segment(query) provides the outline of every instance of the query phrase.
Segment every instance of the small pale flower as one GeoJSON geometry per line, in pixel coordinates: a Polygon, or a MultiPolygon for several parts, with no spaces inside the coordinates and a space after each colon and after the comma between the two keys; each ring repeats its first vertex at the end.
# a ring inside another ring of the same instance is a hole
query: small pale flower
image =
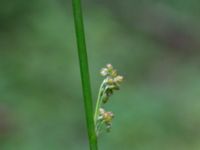
{"type": "Polygon", "coordinates": [[[100,108],[99,111],[100,115],[103,115],[105,112],[106,111],[102,108],[100,108]]]}
{"type": "Polygon", "coordinates": [[[105,65],[107,66],[108,70],[112,70],[113,68],[114,67],[110,64],[105,65]]]}
{"type": "Polygon", "coordinates": [[[118,75],[118,76],[114,78],[114,82],[117,83],[121,83],[123,80],[123,76],[118,75]]]}
{"type": "Polygon", "coordinates": [[[102,76],[107,76],[108,74],[108,69],[106,68],[102,68],[100,73],[101,73],[102,76]]]}
{"type": "Polygon", "coordinates": [[[103,115],[103,119],[105,122],[106,123],[111,123],[112,120],[114,116],[112,112],[105,112],[103,115]]]}

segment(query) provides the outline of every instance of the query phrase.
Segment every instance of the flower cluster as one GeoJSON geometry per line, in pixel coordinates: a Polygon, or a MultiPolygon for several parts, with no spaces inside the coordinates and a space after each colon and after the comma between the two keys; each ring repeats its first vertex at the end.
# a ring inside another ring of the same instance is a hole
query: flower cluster
{"type": "Polygon", "coordinates": [[[111,64],[107,64],[107,66],[106,67],[101,69],[101,75],[105,77],[105,78],[102,83],[100,88],[96,106],[94,119],[96,128],[96,132],[98,136],[102,131],[104,129],[106,129],[106,131],[110,131],[112,123],[112,118],[113,120],[114,114],[113,113],[109,111],[105,111],[102,107],[103,107],[103,104],[107,103],[110,97],[113,93],[115,90],[119,90],[121,82],[123,81],[123,76],[118,75],[117,71],[115,70],[111,64]]]}
{"type": "Polygon", "coordinates": [[[103,103],[105,103],[109,100],[107,99],[112,95],[114,90],[119,90],[120,84],[123,80],[123,76],[118,75],[117,71],[115,70],[111,64],[107,64],[107,67],[102,69],[101,71],[101,75],[105,77],[106,77],[103,82],[105,87],[103,88],[105,88],[105,92],[103,96],[103,103]]]}
{"type": "MultiPolygon", "coordinates": [[[[102,108],[100,108],[99,111],[99,115],[98,119],[100,122],[105,124],[106,126],[106,130],[109,131],[110,131],[111,126],[112,124],[112,120],[114,116],[115,115],[111,112],[107,112],[102,108]]],[[[101,128],[101,126],[98,127],[101,128]]]]}

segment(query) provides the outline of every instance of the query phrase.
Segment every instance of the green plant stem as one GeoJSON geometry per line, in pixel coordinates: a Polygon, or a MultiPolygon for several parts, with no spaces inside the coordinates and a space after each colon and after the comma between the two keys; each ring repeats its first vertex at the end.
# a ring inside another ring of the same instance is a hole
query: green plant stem
{"type": "Polygon", "coordinates": [[[96,104],[94,115],[94,118],[95,126],[97,126],[97,122],[99,113],[99,109],[101,105],[102,101],[102,97],[104,92],[105,92],[103,87],[105,82],[103,81],[99,89],[99,91],[96,104]]]}
{"type": "Polygon", "coordinates": [[[82,12],[81,1],[79,0],[72,0],[74,17],[75,27],[76,31],[76,35],[78,51],[80,68],[82,84],[83,95],[84,99],[84,103],[86,118],[88,135],[90,147],[90,150],[98,150],[97,141],[97,139],[95,129],[93,114],[93,108],[91,92],[90,80],[89,73],[88,61],[86,47],[85,36],[84,29],[82,12]]]}
{"type": "Polygon", "coordinates": [[[104,125],[105,121],[101,121],[97,126],[96,133],[98,137],[99,135],[102,131],[102,126],[104,125]]]}

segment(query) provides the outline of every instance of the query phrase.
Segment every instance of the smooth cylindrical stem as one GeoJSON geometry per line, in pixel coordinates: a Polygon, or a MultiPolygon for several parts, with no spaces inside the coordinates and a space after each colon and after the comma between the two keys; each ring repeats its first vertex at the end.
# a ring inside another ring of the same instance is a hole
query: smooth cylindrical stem
{"type": "Polygon", "coordinates": [[[86,47],[85,37],[83,21],[82,10],[81,5],[81,1],[79,0],[72,0],[73,6],[74,19],[76,32],[77,45],[78,49],[79,60],[80,68],[82,83],[83,95],[84,99],[84,103],[86,118],[88,135],[90,146],[90,150],[98,150],[97,141],[97,139],[95,129],[93,114],[93,108],[91,92],[90,80],[89,73],[88,61],[86,47]]]}

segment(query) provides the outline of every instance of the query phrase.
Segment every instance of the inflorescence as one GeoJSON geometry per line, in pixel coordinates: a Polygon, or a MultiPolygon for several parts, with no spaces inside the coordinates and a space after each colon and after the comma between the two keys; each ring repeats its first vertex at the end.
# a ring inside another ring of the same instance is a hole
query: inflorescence
{"type": "Polygon", "coordinates": [[[104,107],[102,106],[108,102],[110,97],[113,93],[115,90],[119,90],[120,85],[123,80],[123,76],[118,75],[117,71],[115,70],[111,64],[107,64],[107,66],[106,67],[101,69],[101,75],[105,77],[100,87],[98,96],[96,106],[94,117],[95,126],[96,128],[96,132],[97,136],[102,132],[105,130],[109,132],[111,128],[114,115],[113,113],[109,111],[105,111],[104,107]]]}

